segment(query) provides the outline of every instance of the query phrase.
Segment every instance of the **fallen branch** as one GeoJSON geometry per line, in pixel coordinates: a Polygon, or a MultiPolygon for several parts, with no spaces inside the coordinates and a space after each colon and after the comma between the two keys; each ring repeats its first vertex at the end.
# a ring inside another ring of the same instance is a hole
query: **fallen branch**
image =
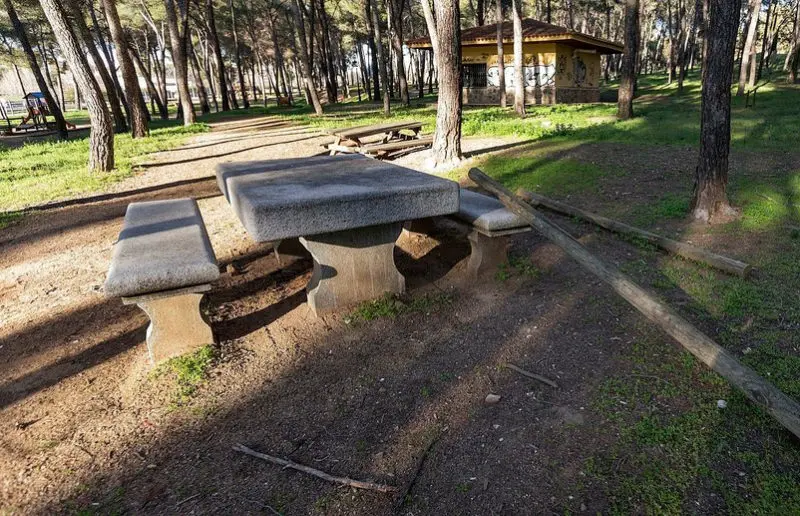
{"type": "Polygon", "coordinates": [[[513,364],[507,363],[506,362],[505,366],[512,370],[517,372],[522,375],[527,377],[538,381],[553,387],[558,388],[557,384],[551,380],[543,376],[530,372],[519,367],[513,364]]]}
{"type": "Polygon", "coordinates": [[[640,238],[674,254],[698,262],[703,263],[729,273],[745,278],[752,272],[752,266],[746,263],[714,253],[693,245],[677,241],[583,210],[529,191],[519,189],[516,194],[534,207],[542,206],[554,212],[575,217],[593,223],[610,231],[640,238]]]}
{"type": "Polygon", "coordinates": [[[800,405],[763,378],[752,369],[742,364],[723,348],[683,318],[674,310],[640,287],[611,265],[605,263],[592,254],[564,230],[550,221],[500,184],[474,167],[469,173],[469,177],[482,187],[495,194],[504,205],[561,248],[585,268],[607,283],[621,296],[650,320],[671,336],[701,361],[726,379],[752,401],[763,408],[796,436],[800,438],[800,405]]]}
{"type": "Polygon", "coordinates": [[[232,449],[283,467],[297,470],[322,479],[331,482],[349,486],[354,488],[384,492],[393,492],[397,490],[395,486],[355,480],[345,477],[334,476],[317,469],[313,468],[288,460],[257,452],[241,444],[235,444],[232,449]]]}

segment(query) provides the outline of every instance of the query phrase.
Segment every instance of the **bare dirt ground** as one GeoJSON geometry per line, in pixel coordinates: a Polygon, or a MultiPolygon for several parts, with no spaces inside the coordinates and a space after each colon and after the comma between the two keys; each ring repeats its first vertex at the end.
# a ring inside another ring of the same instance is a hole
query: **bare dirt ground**
{"type": "MultiPolygon", "coordinates": [[[[366,322],[353,320],[348,312],[314,319],[305,302],[304,286],[310,275],[310,258],[290,255],[279,265],[270,247],[252,243],[211,180],[169,186],[183,180],[211,176],[215,164],[225,161],[279,158],[319,153],[326,137],[270,119],[221,123],[183,148],[158,155],[143,172],[117,186],[119,192],[163,183],[163,188],[140,195],[32,214],[0,233],[0,312],[0,513],[50,514],[56,512],[138,513],[389,514],[529,514],[608,511],[611,503],[600,489],[586,488],[584,460],[616,439],[592,401],[597,385],[610,376],[627,374],[631,365],[618,357],[633,343],[656,338],[665,354],[678,353],[622,301],[539,236],[531,232],[514,239],[512,253],[530,258],[540,275],[512,274],[508,280],[464,286],[461,273],[469,248],[464,237],[445,230],[430,236],[404,235],[396,253],[398,267],[406,277],[411,297],[438,299],[422,311],[366,322]],[[221,267],[236,261],[238,273],[225,272],[203,302],[219,340],[216,359],[205,382],[190,396],[180,397],[174,375],[151,373],[146,358],[144,312],[103,296],[101,287],[128,202],[180,196],[197,197],[221,267]],[[231,451],[236,442],[335,474],[379,481],[399,487],[395,495],[343,488],[231,451]],[[544,375],[559,383],[557,389],[529,380],[502,366],[507,362],[544,375]],[[483,402],[489,392],[503,397],[495,406],[483,402]]],[[[631,258],[630,248],[588,228],[564,221],[583,242],[618,264],[631,258]]],[[[466,149],[503,145],[503,141],[468,142],[466,149]]],[[[398,162],[416,163],[412,154],[398,162]]],[[[654,169],[640,181],[660,175],[654,169]]]]}

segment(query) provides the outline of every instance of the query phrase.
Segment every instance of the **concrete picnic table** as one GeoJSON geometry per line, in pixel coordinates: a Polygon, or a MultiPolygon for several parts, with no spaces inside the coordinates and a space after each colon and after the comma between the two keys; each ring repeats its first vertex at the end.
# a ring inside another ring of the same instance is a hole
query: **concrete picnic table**
{"type": "Polygon", "coordinates": [[[307,288],[309,305],[317,314],[376,298],[388,293],[402,293],[406,282],[395,266],[393,250],[405,221],[455,213],[459,208],[459,185],[455,182],[359,155],[348,155],[219,164],[216,170],[218,185],[250,236],[258,242],[273,242],[297,237],[314,259],[313,273],[307,288]]]}
{"type": "Polygon", "coordinates": [[[326,132],[335,138],[334,142],[327,146],[331,156],[341,153],[347,153],[362,152],[368,150],[369,146],[363,143],[361,139],[382,134],[384,135],[380,143],[385,144],[389,143],[395,140],[401,139],[401,131],[407,130],[413,133],[413,135],[408,136],[407,140],[418,139],[423,123],[416,121],[406,121],[404,122],[394,122],[379,124],[366,125],[342,129],[335,129],[329,130],[326,132]]]}

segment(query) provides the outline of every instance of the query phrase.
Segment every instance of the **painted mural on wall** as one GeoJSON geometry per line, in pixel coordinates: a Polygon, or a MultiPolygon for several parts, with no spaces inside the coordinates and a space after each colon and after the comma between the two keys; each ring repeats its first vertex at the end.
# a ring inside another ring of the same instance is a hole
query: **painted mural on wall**
{"type": "MultiPolygon", "coordinates": [[[[545,65],[523,66],[523,74],[526,87],[545,87],[554,85],[556,68],[553,64],[545,65]]],[[[499,68],[495,65],[487,69],[487,82],[488,86],[499,87],[499,68]]],[[[515,85],[515,71],[514,66],[504,66],[506,86],[509,89],[515,85]]]]}

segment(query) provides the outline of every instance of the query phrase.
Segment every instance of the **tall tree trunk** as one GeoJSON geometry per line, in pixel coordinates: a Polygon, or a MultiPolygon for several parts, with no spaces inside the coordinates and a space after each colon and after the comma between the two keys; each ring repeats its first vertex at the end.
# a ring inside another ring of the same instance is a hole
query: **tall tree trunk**
{"type": "Polygon", "coordinates": [[[185,15],[184,11],[188,6],[179,4],[184,0],[164,0],[167,25],[170,37],[170,44],[180,104],[182,111],[184,126],[192,125],[197,121],[188,84],[188,72],[186,50],[185,34],[180,34],[179,19],[183,19],[185,15]]]}
{"type": "Polygon", "coordinates": [[[800,64],[800,3],[799,1],[795,11],[794,25],[794,29],[790,48],[785,61],[784,70],[788,72],[787,78],[787,82],[794,83],[797,81],[798,72],[798,68],[800,64]]]}
{"type": "MultiPolygon", "coordinates": [[[[74,1],[70,0],[71,1],[63,3],[65,9],[72,9],[72,18],[75,22],[76,37],[83,40],[85,47],[91,57],[100,78],[103,84],[114,121],[115,132],[123,132],[127,131],[127,122],[124,114],[122,108],[121,100],[118,95],[116,86],[105,63],[99,53],[97,47],[85,22],[81,9],[74,1]]],[[[82,91],[86,97],[87,107],[89,103],[89,93],[81,86],[82,91]]]]}
{"type": "Polygon", "coordinates": [[[298,34],[297,38],[299,45],[301,70],[306,89],[316,114],[323,115],[323,110],[312,76],[312,65],[308,49],[308,43],[306,37],[305,23],[299,2],[301,0],[293,0],[292,5],[292,9],[294,13],[298,34]]]}
{"type": "Polygon", "coordinates": [[[486,0],[477,0],[476,13],[476,20],[478,26],[483,26],[485,23],[486,0]]]}
{"type": "Polygon", "coordinates": [[[232,0],[228,2],[231,15],[231,28],[234,45],[234,52],[238,78],[239,87],[242,98],[243,109],[248,109],[250,105],[248,99],[241,59],[241,54],[236,21],[236,15],[232,0]]]}
{"type": "Polygon", "coordinates": [[[158,92],[158,90],[153,82],[151,75],[146,68],[142,60],[137,51],[133,48],[129,48],[130,55],[139,69],[141,74],[144,78],[148,91],[149,96],[155,103],[159,112],[161,120],[167,120],[169,116],[167,108],[158,92]]]}
{"type": "Polygon", "coordinates": [[[376,42],[374,37],[375,31],[373,17],[371,13],[372,9],[371,0],[362,0],[364,4],[368,33],[367,36],[370,52],[371,66],[371,75],[373,82],[373,99],[376,101],[380,100],[381,94],[379,79],[379,67],[377,55],[377,45],[381,44],[380,40],[376,42]]]}
{"type": "Polygon", "coordinates": [[[497,35],[497,50],[498,70],[500,105],[501,107],[505,108],[507,103],[504,58],[503,23],[503,11],[502,0],[496,0],[496,13],[497,27],[496,31],[497,35]]]}
{"type": "Polygon", "coordinates": [[[131,132],[132,138],[141,138],[149,135],[149,127],[146,110],[140,103],[141,93],[135,68],[128,51],[129,45],[117,12],[115,0],[102,0],[102,2],[112,39],[116,47],[126,93],[128,98],[131,132]]]}
{"type": "Polygon", "coordinates": [[[624,120],[634,117],[633,105],[636,79],[636,63],[638,59],[640,31],[640,11],[639,0],[626,0],[625,9],[625,42],[621,67],[620,82],[618,93],[618,118],[624,120]]]}
{"type": "Polygon", "coordinates": [[[52,28],[57,41],[66,59],[70,69],[73,73],[86,100],[91,126],[88,168],[92,171],[111,171],[114,167],[114,136],[111,119],[99,87],[86,60],[79,42],[71,29],[68,16],[59,0],[39,0],[43,10],[52,28]]]}
{"type": "MultiPolygon", "coordinates": [[[[113,85],[116,97],[118,98],[126,114],[130,115],[127,99],[123,91],[116,73],[116,65],[113,54],[103,35],[101,24],[97,16],[94,6],[94,0],[88,0],[85,5],[88,5],[93,28],[102,53],[105,58],[109,77],[113,85]]],[[[83,16],[82,12],[84,5],[78,5],[76,4],[78,15],[83,16]]]]}
{"type": "Polygon", "coordinates": [[[380,26],[380,21],[378,17],[378,12],[377,5],[372,5],[371,9],[372,23],[374,30],[374,37],[376,42],[377,52],[378,69],[380,72],[380,79],[383,97],[383,108],[384,116],[390,116],[390,102],[389,79],[385,58],[383,54],[382,36],[380,26]]]}
{"type": "Polygon", "coordinates": [[[437,35],[436,21],[430,6],[429,0],[420,0],[428,32],[430,36],[434,56],[432,69],[438,68],[438,58],[434,57],[439,53],[439,41],[437,35]]]}
{"type": "Polygon", "coordinates": [[[439,43],[439,51],[437,55],[439,79],[439,93],[437,109],[436,127],[432,149],[434,166],[451,165],[461,160],[462,104],[460,13],[458,0],[435,0],[437,36],[439,43]]]}
{"type": "Polygon", "coordinates": [[[751,79],[754,83],[761,78],[764,65],[767,60],[767,54],[769,38],[770,26],[773,4],[771,0],[767,0],[767,9],[761,52],[761,58],[758,64],[758,68],[756,73],[754,79],[751,79]]]}
{"type": "Polygon", "coordinates": [[[736,38],[738,30],[741,0],[707,0],[707,19],[706,42],[703,59],[701,109],[701,135],[699,159],[695,174],[694,192],[691,207],[694,219],[710,222],[720,217],[728,217],[735,213],[729,204],[726,193],[731,132],[730,125],[731,91],[730,87],[736,38]]]}
{"type": "Polygon", "coordinates": [[[38,63],[24,27],[11,0],[4,0],[5,8],[12,26],[25,54],[29,66],[34,76],[40,90],[44,96],[56,123],[56,127],[59,139],[67,139],[68,133],[65,119],[63,113],[47,85],[38,63]]]}
{"type": "Polygon", "coordinates": [[[406,0],[390,0],[387,5],[391,11],[391,25],[390,29],[391,37],[391,41],[398,60],[397,72],[401,102],[405,105],[409,105],[410,101],[408,89],[408,80],[405,71],[402,44],[403,37],[402,16],[406,0]]]}
{"type": "Polygon", "coordinates": [[[197,88],[201,107],[201,113],[207,114],[211,111],[208,99],[208,93],[202,79],[201,69],[194,46],[187,36],[187,43],[188,47],[187,52],[195,84],[197,88]]]}
{"type": "MultiPolygon", "coordinates": [[[[761,6],[761,0],[749,0],[749,11],[750,15],[748,28],[745,40],[740,67],[738,85],[736,95],[740,96],[744,94],[748,77],[748,73],[751,67],[751,62],[755,60],[754,54],[756,46],[757,31],[759,20],[759,14],[761,6]]],[[[740,4],[742,0],[737,0],[740,4]]]]}
{"type": "Polygon", "coordinates": [[[208,25],[208,34],[213,51],[217,70],[217,89],[221,98],[223,112],[231,109],[225,77],[225,67],[221,51],[221,48],[216,27],[213,0],[206,0],[206,22],[208,25]]]}
{"type": "Polygon", "coordinates": [[[520,116],[525,116],[525,80],[523,68],[523,45],[522,26],[521,21],[522,17],[521,10],[522,12],[521,0],[512,0],[513,20],[514,46],[514,80],[515,92],[514,105],[516,113],[520,116]]]}

